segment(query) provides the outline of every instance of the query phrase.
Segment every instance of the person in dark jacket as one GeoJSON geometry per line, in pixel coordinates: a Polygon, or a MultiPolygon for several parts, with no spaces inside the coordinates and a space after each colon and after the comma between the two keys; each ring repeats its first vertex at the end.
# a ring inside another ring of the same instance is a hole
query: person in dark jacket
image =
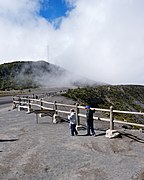
{"type": "Polygon", "coordinates": [[[85,109],[86,109],[86,113],[87,127],[87,134],[85,135],[89,136],[87,135],[91,135],[90,133],[90,129],[92,134],[94,137],[95,135],[95,134],[93,122],[93,115],[95,111],[96,110],[93,110],[89,107],[91,106],[86,106],[85,109]]]}

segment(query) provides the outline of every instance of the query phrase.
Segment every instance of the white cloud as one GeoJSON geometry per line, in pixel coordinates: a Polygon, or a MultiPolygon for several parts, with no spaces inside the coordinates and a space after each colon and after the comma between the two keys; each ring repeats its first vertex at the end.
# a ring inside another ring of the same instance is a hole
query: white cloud
{"type": "Polygon", "coordinates": [[[49,47],[49,61],[53,63],[58,64],[70,70],[92,79],[99,81],[115,84],[124,84],[128,83],[137,84],[144,84],[144,75],[143,71],[144,63],[144,53],[143,49],[144,45],[144,13],[143,9],[144,5],[144,0],[106,0],[77,0],[79,1],[71,0],[66,0],[75,4],[75,9],[72,10],[68,18],[63,18],[60,29],[56,30],[44,18],[37,16],[37,12],[39,11],[40,5],[38,0],[32,1],[34,0],[6,0],[4,1],[0,1],[0,63],[16,60],[32,60],[47,59],[47,47],[49,47]]]}
{"type": "Polygon", "coordinates": [[[53,28],[50,23],[49,23],[43,18],[37,16],[37,12],[40,7],[39,1],[37,0],[36,1],[32,0],[16,0],[10,1],[12,0],[7,0],[5,1],[0,1],[0,35],[1,39],[0,44],[0,53],[1,51],[0,58],[2,63],[7,61],[20,60],[29,60],[31,59],[38,60],[46,57],[46,50],[47,42],[52,37],[54,32],[53,28]]]}

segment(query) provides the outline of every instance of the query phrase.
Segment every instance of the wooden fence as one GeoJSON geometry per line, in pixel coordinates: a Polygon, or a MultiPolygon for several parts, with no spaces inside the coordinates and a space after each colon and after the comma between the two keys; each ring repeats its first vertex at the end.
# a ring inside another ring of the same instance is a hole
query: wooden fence
{"type": "MultiPolygon", "coordinates": [[[[28,112],[32,112],[34,110],[54,110],[56,114],[65,114],[65,115],[70,113],[70,109],[72,108],[75,109],[77,117],[77,125],[80,125],[80,117],[86,118],[86,117],[85,113],[80,112],[80,110],[84,110],[86,108],[83,106],[78,105],[80,104],[72,105],[64,104],[56,102],[57,101],[51,102],[49,102],[43,99],[36,99],[28,97],[14,96],[13,99],[13,108],[18,108],[20,111],[20,108],[24,108],[28,109],[28,112]],[[62,107],[66,108],[63,111],[62,107]],[[67,107],[67,111],[66,109],[67,107]]],[[[140,115],[144,116],[144,112],[138,112],[124,111],[114,110],[112,106],[111,105],[110,109],[93,108],[91,108],[96,110],[96,112],[106,112],[109,114],[109,118],[101,118],[94,116],[94,120],[97,120],[106,121],[110,123],[110,130],[114,130],[114,123],[129,125],[144,128],[144,124],[133,123],[114,119],[114,114],[118,113],[121,114],[127,114],[140,115]]]]}

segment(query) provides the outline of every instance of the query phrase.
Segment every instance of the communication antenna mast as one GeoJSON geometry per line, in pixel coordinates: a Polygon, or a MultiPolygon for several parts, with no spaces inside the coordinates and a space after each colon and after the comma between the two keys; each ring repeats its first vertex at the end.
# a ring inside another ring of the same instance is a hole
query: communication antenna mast
{"type": "Polygon", "coordinates": [[[50,53],[49,49],[49,45],[47,45],[47,62],[49,62],[50,58],[49,60],[50,56],[49,53],[50,53]]]}

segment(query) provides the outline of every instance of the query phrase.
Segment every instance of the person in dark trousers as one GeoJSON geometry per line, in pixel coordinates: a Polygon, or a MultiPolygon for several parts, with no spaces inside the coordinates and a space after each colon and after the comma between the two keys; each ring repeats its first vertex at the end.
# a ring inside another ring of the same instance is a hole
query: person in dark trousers
{"type": "Polygon", "coordinates": [[[91,106],[86,106],[85,109],[86,109],[86,113],[87,127],[87,134],[85,135],[90,136],[91,134],[90,133],[90,129],[92,134],[94,137],[95,135],[95,134],[93,122],[93,115],[95,111],[96,110],[93,110],[89,107],[91,106]]]}
{"type": "Polygon", "coordinates": [[[69,124],[71,131],[71,136],[73,136],[75,135],[73,134],[78,135],[78,133],[76,129],[76,114],[74,110],[75,109],[71,109],[70,111],[70,115],[68,117],[69,121],[70,119],[70,124],[69,124]]]}

